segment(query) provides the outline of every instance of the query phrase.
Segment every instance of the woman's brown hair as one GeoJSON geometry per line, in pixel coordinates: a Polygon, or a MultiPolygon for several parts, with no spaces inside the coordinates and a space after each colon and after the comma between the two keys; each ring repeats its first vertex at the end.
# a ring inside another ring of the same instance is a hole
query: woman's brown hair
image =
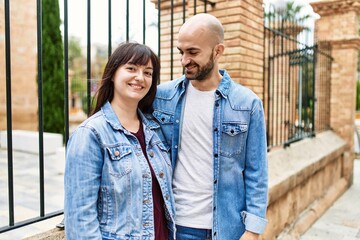
{"type": "Polygon", "coordinates": [[[151,48],[143,44],[130,42],[125,42],[120,44],[110,56],[104,70],[100,84],[100,86],[95,96],[96,103],[95,108],[91,111],[91,115],[99,111],[104,104],[108,101],[111,102],[114,96],[114,85],[113,78],[117,69],[121,66],[129,62],[136,65],[147,65],[150,60],[153,68],[152,79],[152,83],[148,93],[140,101],[138,105],[139,109],[144,112],[150,111],[156,94],[156,89],[160,74],[160,64],[159,59],[155,53],[151,49],[151,48]]]}

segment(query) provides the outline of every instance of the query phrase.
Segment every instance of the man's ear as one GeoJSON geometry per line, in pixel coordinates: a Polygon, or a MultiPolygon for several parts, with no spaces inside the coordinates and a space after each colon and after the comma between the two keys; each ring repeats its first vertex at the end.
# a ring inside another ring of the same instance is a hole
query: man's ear
{"type": "Polygon", "coordinates": [[[224,44],[222,43],[218,44],[215,46],[215,56],[217,59],[223,55],[225,48],[224,44]]]}

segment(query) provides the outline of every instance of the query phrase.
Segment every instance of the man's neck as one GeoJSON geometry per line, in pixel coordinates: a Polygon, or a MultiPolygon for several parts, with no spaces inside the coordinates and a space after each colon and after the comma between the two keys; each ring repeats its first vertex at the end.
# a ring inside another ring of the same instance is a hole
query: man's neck
{"type": "Polygon", "coordinates": [[[201,91],[209,91],[217,89],[217,88],[220,83],[222,79],[222,75],[217,70],[216,72],[214,71],[215,72],[205,79],[198,81],[200,80],[191,80],[192,85],[198,90],[201,91]]]}

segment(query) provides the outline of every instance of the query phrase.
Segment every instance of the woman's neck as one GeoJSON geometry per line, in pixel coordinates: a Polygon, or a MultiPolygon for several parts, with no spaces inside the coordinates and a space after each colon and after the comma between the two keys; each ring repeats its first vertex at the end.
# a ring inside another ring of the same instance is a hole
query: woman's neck
{"type": "Polygon", "coordinates": [[[111,105],[119,120],[122,126],[126,129],[131,132],[137,132],[140,124],[139,119],[137,112],[137,104],[136,106],[128,105],[120,103],[114,103],[116,102],[112,100],[111,105]]]}

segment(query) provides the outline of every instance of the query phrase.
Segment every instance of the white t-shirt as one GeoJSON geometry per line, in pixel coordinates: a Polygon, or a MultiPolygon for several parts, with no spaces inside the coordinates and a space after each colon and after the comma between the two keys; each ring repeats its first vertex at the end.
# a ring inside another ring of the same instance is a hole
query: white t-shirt
{"type": "Polygon", "coordinates": [[[190,82],[186,94],[185,105],[181,133],[181,141],[176,165],[173,177],[173,189],[175,198],[176,214],[176,224],[186,227],[212,229],[212,209],[213,187],[213,144],[212,140],[213,112],[215,97],[214,91],[200,91],[194,88],[190,82]]]}

